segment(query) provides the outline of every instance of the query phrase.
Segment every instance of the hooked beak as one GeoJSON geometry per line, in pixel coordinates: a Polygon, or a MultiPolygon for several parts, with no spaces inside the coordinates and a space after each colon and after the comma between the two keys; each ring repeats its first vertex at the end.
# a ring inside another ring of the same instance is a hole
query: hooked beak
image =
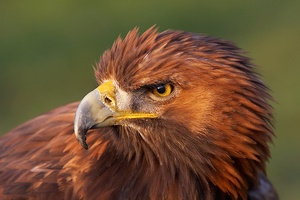
{"type": "Polygon", "coordinates": [[[118,125],[118,122],[124,119],[150,118],[156,118],[158,114],[148,113],[139,113],[130,111],[126,111],[118,110],[117,106],[116,97],[116,89],[112,80],[105,82],[85,96],[80,103],[76,111],[74,123],[74,129],[75,135],[80,144],[86,149],[88,149],[88,146],[86,142],[86,134],[89,129],[98,128],[109,126],[118,125]]]}

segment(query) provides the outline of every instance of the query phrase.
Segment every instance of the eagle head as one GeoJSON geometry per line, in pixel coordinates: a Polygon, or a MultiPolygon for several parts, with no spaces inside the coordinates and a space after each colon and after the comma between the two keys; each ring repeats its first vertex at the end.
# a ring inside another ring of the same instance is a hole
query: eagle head
{"type": "MultiPolygon", "coordinates": [[[[249,59],[243,55],[242,51],[230,42],[215,38],[186,32],[170,30],[158,33],[156,28],[151,28],[140,36],[137,28],[129,32],[125,39],[118,38],[110,49],[105,52],[94,70],[99,86],[83,98],[76,112],[74,127],[76,137],[84,148],[88,149],[86,137],[88,131],[94,135],[92,140],[87,142],[92,144],[89,150],[115,152],[109,156],[116,156],[123,167],[129,167],[132,172],[129,178],[132,184],[138,181],[145,185],[150,184],[149,194],[155,195],[154,189],[165,193],[167,198],[182,191],[181,197],[202,195],[205,199],[218,198],[210,194],[216,191],[234,198],[246,198],[248,189],[257,183],[258,174],[265,171],[265,163],[269,156],[269,149],[268,144],[271,140],[272,134],[272,109],[268,102],[270,98],[267,88],[260,79],[249,59]],[[106,145],[106,150],[97,149],[99,145],[106,145]],[[101,138],[102,144],[96,143],[97,139],[101,138]],[[155,182],[151,185],[148,180],[155,182]]],[[[100,155],[104,159],[105,152],[100,155]]]]}

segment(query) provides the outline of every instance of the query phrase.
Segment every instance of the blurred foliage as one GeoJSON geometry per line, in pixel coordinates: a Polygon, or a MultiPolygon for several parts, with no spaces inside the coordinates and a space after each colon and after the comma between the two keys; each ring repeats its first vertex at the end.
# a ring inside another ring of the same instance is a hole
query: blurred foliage
{"type": "Polygon", "coordinates": [[[93,75],[93,67],[105,49],[109,48],[118,35],[125,36],[128,31],[136,26],[140,27],[141,32],[155,24],[162,30],[169,29],[179,29],[187,31],[204,33],[233,41],[243,48],[259,67],[260,72],[272,90],[275,101],[273,105],[276,111],[276,138],[272,147],[272,158],[269,164],[268,173],[283,200],[299,199],[300,191],[300,151],[298,147],[300,138],[298,127],[300,112],[300,99],[299,80],[300,68],[296,66],[300,61],[300,27],[299,23],[300,15],[300,1],[277,1],[273,0],[259,1],[207,1],[189,0],[185,1],[173,0],[154,0],[150,1],[132,0],[125,1],[109,0],[96,1],[60,0],[45,1],[31,0],[24,1],[16,0],[9,1],[0,1],[0,110],[0,133],[3,134],[19,124],[48,110],[67,103],[79,100],[96,85],[93,75]]]}

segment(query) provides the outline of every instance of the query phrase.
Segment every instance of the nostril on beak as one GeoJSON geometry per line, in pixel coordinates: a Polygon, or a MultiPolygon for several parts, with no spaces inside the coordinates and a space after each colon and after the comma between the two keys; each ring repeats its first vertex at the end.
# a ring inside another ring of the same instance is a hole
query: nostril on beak
{"type": "Polygon", "coordinates": [[[109,107],[114,107],[115,105],[113,99],[111,98],[107,95],[106,94],[103,98],[103,102],[109,107]]]}
{"type": "Polygon", "coordinates": [[[112,100],[106,96],[104,99],[104,102],[109,105],[112,103],[112,100]]]}

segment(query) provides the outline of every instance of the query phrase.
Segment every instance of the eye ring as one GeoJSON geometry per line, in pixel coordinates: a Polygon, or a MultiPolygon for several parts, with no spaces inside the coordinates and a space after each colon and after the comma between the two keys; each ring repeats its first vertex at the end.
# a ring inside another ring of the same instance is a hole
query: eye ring
{"type": "Polygon", "coordinates": [[[152,93],[157,97],[166,97],[170,95],[173,91],[173,85],[169,84],[163,84],[155,86],[152,90],[152,93]]]}

